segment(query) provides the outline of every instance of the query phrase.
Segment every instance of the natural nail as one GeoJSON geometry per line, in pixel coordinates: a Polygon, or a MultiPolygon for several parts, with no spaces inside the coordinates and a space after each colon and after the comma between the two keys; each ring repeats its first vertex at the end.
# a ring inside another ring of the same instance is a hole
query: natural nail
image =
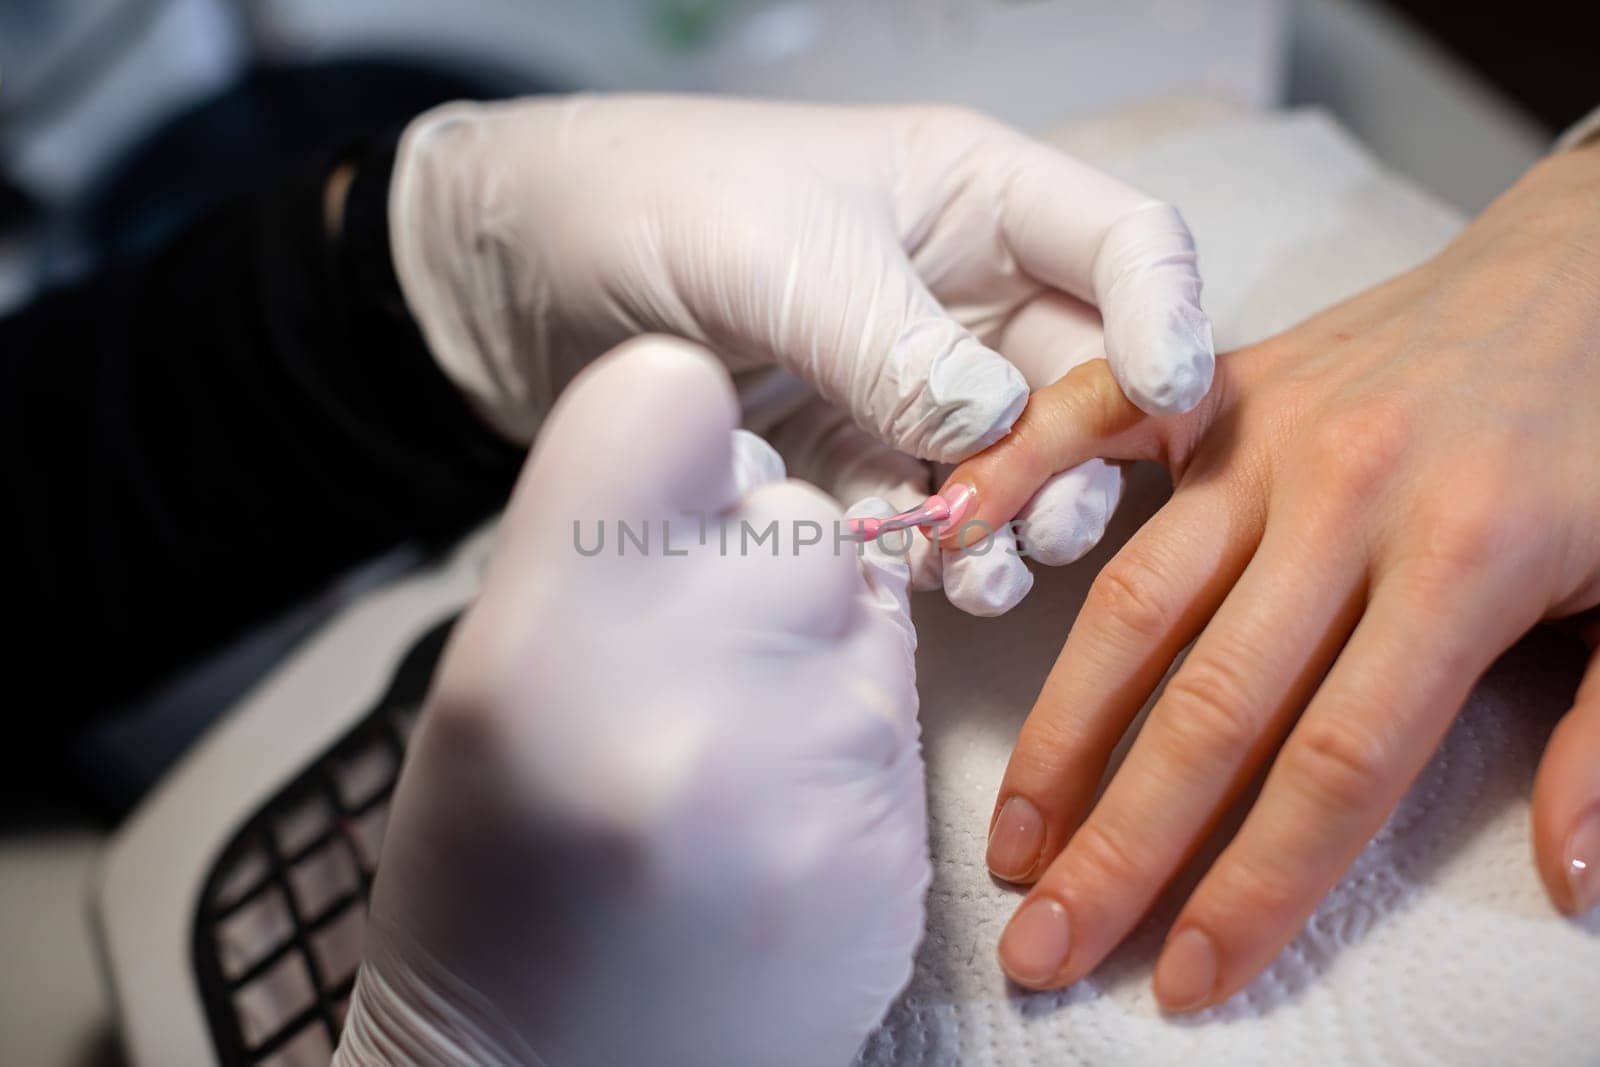
{"type": "Polygon", "coordinates": [[[1004,803],[991,831],[987,849],[987,865],[994,876],[1010,881],[1022,881],[1034,869],[1044,842],[1044,824],[1038,809],[1025,797],[1015,794],[1004,803]]]}
{"type": "Polygon", "coordinates": [[[1581,914],[1600,904],[1600,808],[1595,808],[1582,818],[1568,839],[1564,857],[1567,877],[1576,913],[1581,914]]]}
{"type": "Polygon", "coordinates": [[[1064,966],[1071,941],[1070,921],[1064,906],[1052,898],[1040,896],[1025,903],[1013,917],[1002,935],[999,948],[999,956],[1003,969],[1017,982],[1030,986],[1049,986],[1064,966]]]}
{"type": "Polygon", "coordinates": [[[1217,981],[1218,961],[1215,947],[1209,936],[1197,928],[1191,927],[1179,932],[1168,941],[1156,965],[1154,976],[1154,987],[1157,998],[1166,1009],[1174,1011],[1185,1011],[1200,1007],[1210,999],[1217,981]]]}

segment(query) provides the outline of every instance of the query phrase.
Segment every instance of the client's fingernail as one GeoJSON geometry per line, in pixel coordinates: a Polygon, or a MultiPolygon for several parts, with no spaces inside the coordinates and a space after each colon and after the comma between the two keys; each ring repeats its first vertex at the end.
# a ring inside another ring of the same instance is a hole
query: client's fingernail
{"type": "Polygon", "coordinates": [[[986,862],[989,869],[995,876],[1010,881],[1023,880],[1035,867],[1044,841],[1044,824],[1038,809],[1025,797],[1015,794],[1004,803],[994,824],[988,842],[986,862]]]}
{"type": "Polygon", "coordinates": [[[1179,932],[1169,940],[1159,958],[1154,973],[1154,992],[1164,1008],[1173,1011],[1186,1011],[1203,1006],[1211,996],[1218,977],[1218,960],[1214,944],[1208,935],[1191,926],[1179,932]]]}
{"type": "MultiPolygon", "coordinates": [[[[931,536],[943,542],[962,536],[961,526],[976,513],[978,500],[977,490],[973,485],[966,483],[955,483],[945,487],[938,495],[948,509],[948,515],[934,530],[931,536]]],[[[981,537],[973,537],[973,531],[967,531],[964,536],[972,540],[981,540],[981,537]]]]}
{"type": "Polygon", "coordinates": [[[966,483],[960,483],[949,487],[940,494],[945,498],[951,512],[947,521],[950,526],[957,527],[976,510],[977,492],[975,487],[966,483]]]}
{"type": "Polygon", "coordinates": [[[1013,917],[1001,937],[999,955],[1002,966],[1009,976],[1021,984],[1039,987],[1050,985],[1065,965],[1071,941],[1070,921],[1064,905],[1049,897],[1039,896],[1025,903],[1013,917]]]}
{"type": "Polygon", "coordinates": [[[1574,903],[1575,912],[1580,914],[1600,905],[1600,806],[1581,818],[1568,840],[1564,856],[1566,874],[1574,903]]]}

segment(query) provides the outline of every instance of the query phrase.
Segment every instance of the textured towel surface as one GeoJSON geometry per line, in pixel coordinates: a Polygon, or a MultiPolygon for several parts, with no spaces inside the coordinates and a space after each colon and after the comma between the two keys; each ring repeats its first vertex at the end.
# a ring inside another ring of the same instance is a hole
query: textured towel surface
{"type": "MultiPolygon", "coordinates": [[[[1169,899],[1093,977],[1062,993],[1026,994],[1007,986],[994,960],[995,943],[1019,895],[989,878],[983,864],[987,821],[1009,749],[1096,570],[1164,497],[1164,475],[1140,470],[1106,545],[1076,567],[1041,572],[1029,600],[1002,620],[972,619],[930,594],[915,603],[935,878],[929,900],[929,926],[912,985],[860,1056],[865,1064],[1299,1065],[1600,1063],[1600,916],[1565,921],[1549,906],[1532,866],[1527,799],[1539,751],[1577,685],[1579,652],[1551,634],[1536,635],[1514,650],[1482,681],[1438,754],[1397,812],[1279,960],[1244,993],[1194,1019],[1167,1019],[1157,1010],[1148,985],[1156,949],[1180,898],[1169,899]]],[[[1179,206],[1196,233],[1220,353],[1258,339],[1431,255],[1460,227],[1459,217],[1383,171],[1325,117],[1299,114],[1172,123],[1144,118],[1061,133],[1059,143],[1179,206]]]]}

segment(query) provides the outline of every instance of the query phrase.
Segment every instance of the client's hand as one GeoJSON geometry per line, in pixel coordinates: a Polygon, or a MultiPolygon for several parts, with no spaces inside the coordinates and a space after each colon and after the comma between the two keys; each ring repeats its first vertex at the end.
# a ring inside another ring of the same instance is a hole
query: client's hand
{"type": "MultiPolygon", "coordinates": [[[[1124,938],[1256,774],[1272,765],[1244,823],[1180,911],[1155,970],[1155,993],[1169,1010],[1198,1009],[1229,997],[1271,961],[1390,813],[1491,661],[1540,620],[1574,616],[1600,601],[1600,146],[1545,160],[1434,260],[1266,342],[1224,358],[1214,391],[1191,416],[1152,421],[1126,403],[1099,363],[1086,365],[1034,397],[1012,434],[951,477],[978,490],[971,518],[998,525],[1048,476],[1091,455],[1162,460],[1174,474],[1175,495],[1101,572],[1019,739],[997,799],[987,860],[995,875],[1034,886],[1000,940],[1002,965],[1027,987],[1054,987],[1085,977],[1124,938]],[[1098,803],[1095,792],[1119,739],[1182,649],[1196,639],[1098,803]]],[[[1600,659],[1545,753],[1534,792],[1534,836],[1539,870],[1556,905],[1573,913],[1600,902],[1600,659]]]]}
{"type": "Polygon", "coordinates": [[[711,356],[685,343],[650,337],[602,359],[574,382],[547,423],[509,507],[482,595],[454,634],[402,776],[373,894],[368,940],[339,1063],[603,1064],[846,1063],[910,975],[929,871],[905,564],[833,537],[840,511],[816,489],[786,481],[770,447],[735,428],[738,406],[724,370],[711,356]]]}

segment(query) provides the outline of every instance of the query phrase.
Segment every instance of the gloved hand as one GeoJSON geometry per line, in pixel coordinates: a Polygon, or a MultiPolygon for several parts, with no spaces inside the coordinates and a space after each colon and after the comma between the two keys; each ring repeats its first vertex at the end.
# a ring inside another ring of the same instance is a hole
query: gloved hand
{"type": "Polygon", "coordinates": [[[846,1064],[910,975],[930,875],[905,565],[873,548],[832,542],[840,511],[816,489],[786,481],[770,448],[736,426],[737,400],[714,359],[681,341],[645,337],[600,360],[573,382],[547,424],[508,509],[481,596],[454,633],[400,780],[373,894],[367,944],[338,1063],[846,1064]]]}
{"type": "MultiPolygon", "coordinates": [[[[406,300],[441,365],[488,421],[513,439],[529,439],[560,388],[597,354],[637,332],[661,331],[705,343],[738,375],[750,426],[764,433],[805,402],[797,378],[889,448],[922,459],[956,463],[1005,434],[1033,389],[1066,372],[1060,338],[1104,319],[1104,352],[1128,397],[1152,414],[1188,410],[1210,386],[1214,355],[1190,235],[1174,209],[986,118],[949,108],[825,108],[703,98],[578,96],[444,106],[415,119],[402,138],[391,182],[390,227],[396,269],[406,300]]],[[[1099,534],[1120,478],[1104,465],[1065,475],[1022,516],[1040,525],[1042,561],[1059,561],[1099,534]]],[[[1027,570],[992,553],[963,562],[973,571],[954,583],[958,604],[991,615],[1020,599],[1027,570]]]]}
{"type": "MultiPolygon", "coordinates": [[[[993,535],[965,549],[944,548],[913,530],[887,537],[882,547],[908,561],[913,589],[943,589],[951,604],[978,616],[999,615],[1015,607],[1033,586],[1033,574],[1023,556],[1052,567],[1077,561],[1100,541],[1120,499],[1123,486],[1123,465],[1091,458],[1049,478],[1027,501],[1011,525],[995,527],[993,535]]],[[[768,432],[769,440],[781,455],[791,475],[814,483],[841,501],[882,496],[898,511],[919,504],[950,471],[944,464],[936,470],[882,444],[857,427],[840,410],[816,397],[768,432]]],[[[1064,299],[1047,317],[1024,311],[1010,329],[1013,335],[1039,328],[1032,351],[1044,357],[1028,376],[1035,389],[1057,380],[1079,364],[1098,358],[1105,352],[1097,315],[1083,304],[1072,310],[1064,299]]]]}

